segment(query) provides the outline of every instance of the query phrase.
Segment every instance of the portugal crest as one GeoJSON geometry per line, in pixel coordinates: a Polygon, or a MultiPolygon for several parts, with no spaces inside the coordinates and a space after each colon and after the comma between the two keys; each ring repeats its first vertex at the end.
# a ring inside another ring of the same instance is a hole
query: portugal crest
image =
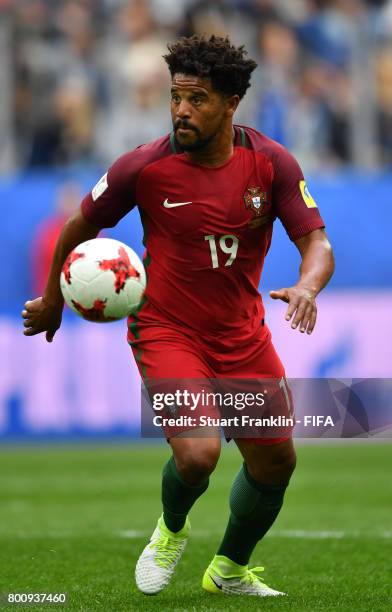
{"type": "Polygon", "coordinates": [[[261,187],[250,187],[245,191],[244,199],[246,207],[251,209],[257,218],[262,215],[263,204],[265,204],[267,195],[266,192],[263,192],[261,187]]]}

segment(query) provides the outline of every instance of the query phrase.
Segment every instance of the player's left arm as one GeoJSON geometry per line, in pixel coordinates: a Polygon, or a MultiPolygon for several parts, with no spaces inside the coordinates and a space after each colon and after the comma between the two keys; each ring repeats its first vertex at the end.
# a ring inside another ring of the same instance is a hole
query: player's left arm
{"type": "Polygon", "coordinates": [[[312,333],[316,323],[317,314],[316,299],[318,294],[328,282],[334,272],[334,260],[331,246],[324,230],[325,225],[316,203],[310,194],[300,166],[293,156],[284,147],[277,147],[273,160],[273,205],[275,213],[279,218],[285,228],[289,238],[295,243],[301,255],[300,276],[297,283],[293,286],[270,292],[270,296],[274,299],[280,299],[287,303],[286,320],[290,321],[293,329],[298,329],[303,333],[312,333]]]}
{"type": "Polygon", "coordinates": [[[282,299],[288,306],[285,318],[292,321],[291,326],[294,330],[299,327],[300,332],[311,334],[316,324],[317,314],[316,298],[319,292],[326,286],[334,271],[334,258],[331,246],[324,229],[317,229],[294,241],[301,255],[300,276],[295,286],[269,292],[272,299],[282,299]]]}

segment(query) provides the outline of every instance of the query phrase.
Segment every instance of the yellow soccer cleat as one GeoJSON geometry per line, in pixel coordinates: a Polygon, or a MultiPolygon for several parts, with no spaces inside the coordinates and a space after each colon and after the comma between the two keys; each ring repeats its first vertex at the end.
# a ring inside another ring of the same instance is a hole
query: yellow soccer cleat
{"type": "Polygon", "coordinates": [[[286,593],[275,590],[266,585],[262,579],[258,574],[264,570],[263,566],[250,569],[246,566],[240,566],[224,556],[216,555],[204,574],[202,582],[202,588],[209,593],[217,594],[238,595],[246,595],[263,597],[287,595],[286,593]]]}

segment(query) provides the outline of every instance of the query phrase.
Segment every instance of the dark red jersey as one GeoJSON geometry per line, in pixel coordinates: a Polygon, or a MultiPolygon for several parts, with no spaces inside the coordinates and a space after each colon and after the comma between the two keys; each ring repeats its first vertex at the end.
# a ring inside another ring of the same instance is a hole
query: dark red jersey
{"type": "MultiPolygon", "coordinates": [[[[119,158],[82,203],[82,210],[86,219],[100,228],[113,226],[135,206],[139,207],[144,230],[147,279],[146,298],[162,316],[162,325],[181,327],[185,332],[218,348],[227,349],[244,345],[257,336],[269,333],[262,326],[264,310],[258,287],[265,257],[270,245],[274,220],[279,217],[291,239],[295,240],[324,225],[318,210],[308,191],[299,165],[285,148],[251,128],[236,126],[233,156],[222,167],[210,168],[192,162],[169,135],[126,154],[119,158]]],[[[142,308],[138,316],[141,324],[145,323],[142,308]]]]}

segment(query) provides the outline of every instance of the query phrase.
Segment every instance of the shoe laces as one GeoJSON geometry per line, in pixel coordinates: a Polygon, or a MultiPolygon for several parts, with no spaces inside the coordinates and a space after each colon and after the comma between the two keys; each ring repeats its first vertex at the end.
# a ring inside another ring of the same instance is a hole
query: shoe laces
{"type": "Polygon", "coordinates": [[[264,586],[267,586],[264,581],[258,574],[264,571],[264,567],[259,566],[248,570],[247,571],[242,581],[246,584],[249,585],[255,585],[256,583],[260,583],[264,586]]]}
{"type": "Polygon", "coordinates": [[[164,568],[168,568],[176,561],[179,552],[180,542],[174,540],[167,536],[162,536],[155,542],[151,544],[151,548],[155,548],[156,552],[155,560],[156,564],[164,568]]]}

